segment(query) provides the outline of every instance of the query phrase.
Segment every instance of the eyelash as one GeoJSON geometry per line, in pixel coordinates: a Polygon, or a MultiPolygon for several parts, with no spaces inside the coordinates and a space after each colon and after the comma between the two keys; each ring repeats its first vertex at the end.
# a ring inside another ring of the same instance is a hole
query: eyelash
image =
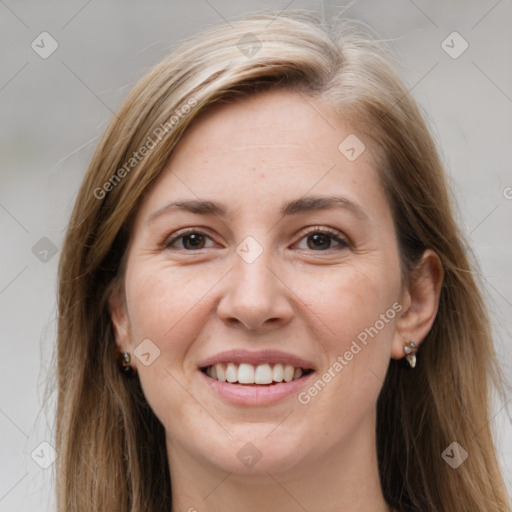
{"type": "MultiPolygon", "coordinates": [[[[340,236],[338,232],[329,228],[321,227],[316,227],[303,234],[299,241],[314,234],[324,234],[329,236],[341,245],[337,248],[332,248],[325,250],[311,251],[316,252],[328,252],[332,250],[340,250],[351,247],[348,241],[340,236]]],[[[197,252],[202,249],[190,250],[183,248],[172,248],[172,244],[178,240],[192,234],[197,234],[211,238],[208,234],[197,229],[189,229],[170,238],[166,238],[162,244],[162,248],[187,252],[197,252]]]]}

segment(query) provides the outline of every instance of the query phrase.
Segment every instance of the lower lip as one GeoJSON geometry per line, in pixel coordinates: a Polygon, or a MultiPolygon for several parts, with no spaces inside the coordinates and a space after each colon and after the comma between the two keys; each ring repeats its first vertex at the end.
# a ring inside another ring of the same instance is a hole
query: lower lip
{"type": "Polygon", "coordinates": [[[291,395],[298,394],[301,388],[303,388],[314,374],[314,371],[296,380],[268,385],[246,385],[223,382],[211,378],[199,370],[200,374],[213,391],[222,398],[237,404],[248,405],[263,405],[277,402],[286,398],[291,395]]]}

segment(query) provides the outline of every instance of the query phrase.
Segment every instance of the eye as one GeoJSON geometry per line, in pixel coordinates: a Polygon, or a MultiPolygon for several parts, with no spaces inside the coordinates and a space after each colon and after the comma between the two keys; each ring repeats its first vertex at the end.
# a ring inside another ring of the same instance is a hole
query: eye
{"type": "Polygon", "coordinates": [[[166,248],[171,248],[181,249],[189,251],[199,250],[205,248],[205,241],[211,237],[200,231],[194,230],[189,230],[189,231],[181,233],[166,240],[163,245],[166,248]],[[181,247],[176,247],[176,242],[181,241],[181,247]]]}
{"type": "MultiPolygon", "coordinates": [[[[300,241],[307,239],[307,249],[315,251],[325,252],[326,250],[333,249],[332,245],[332,241],[336,241],[337,245],[334,249],[339,250],[349,247],[349,243],[336,231],[326,228],[317,227],[305,234],[300,241]]],[[[169,249],[171,248],[179,250],[184,250],[188,252],[207,248],[213,245],[206,246],[206,239],[212,240],[206,233],[196,230],[191,230],[179,233],[164,241],[163,247],[169,249]]]]}
{"type": "Polygon", "coordinates": [[[340,236],[338,232],[327,228],[314,228],[314,229],[305,234],[301,240],[307,239],[307,248],[316,251],[326,252],[324,250],[332,249],[331,244],[333,240],[339,244],[333,249],[340,250],[349,247],[349,243],[340,236]]]}

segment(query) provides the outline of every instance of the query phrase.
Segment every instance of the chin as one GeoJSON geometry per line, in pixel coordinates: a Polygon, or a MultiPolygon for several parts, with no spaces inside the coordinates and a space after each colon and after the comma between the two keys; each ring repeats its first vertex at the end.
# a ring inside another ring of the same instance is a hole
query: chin
{"type": "Polygon", "coordinates": [[[288,472],[300,467],[307,452],[308,445],[306,443],[308,436],[294,435],[284,426],[276,427],[276,423],[265,423],[257,426],[253,425],[228,429],[234,437],[230,438],[226,435],[224,439],[215,441],[216,450],[212,452],[212,439],[205,440],[197,444],[209,446],[206,459],[213,465],[224,471],[240,475],[263,476],[268,477],[268,473],[277,474],[283,472],[288,472]]]}

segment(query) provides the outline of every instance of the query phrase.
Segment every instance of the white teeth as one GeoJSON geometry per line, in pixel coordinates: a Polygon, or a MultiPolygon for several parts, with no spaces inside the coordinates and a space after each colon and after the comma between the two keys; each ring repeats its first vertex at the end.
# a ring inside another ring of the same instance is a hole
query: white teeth
{"type": "Polygon", "coordinates": [[[271,384],[273,380],[273,373],[271,368],[269,364],[263,364],[257,366],[255,372],[254,382],[257,384],[271,384]]]}
{"type": "Polygon", "coordinates": [[[305,372],[300,368],[296,368],[292,365],[274,364],[273,367],[267,363],[261,364],[256,366],[251,364],[245,363],[237,364],[232,362],[225,364],[221,362],[206,368],[206,374],[210,377],[219,381],[224,382],[246,384],[258,384],[262,385],[269,384],[273,382],[289,382],[301,378],[305,372]]]}
{"type": "Polygon", "coordinates": [[[226,381],[226,377],[224,369],[222,365],[223,364],[216,364],[215,366],[217,374],[217,380],[224,382],[226,381]]]}
{"type": "Polygon", "coordinates": [[[239,365],[238,372],[238,382],[242,384],[251,384],[255,382],[255,371],[253,365],[243,363],[239,365]]]}
{"type": "Polygon", "coordinates": [[[231,383],[237,382],[238,376],[238,370],[234,363],[228,363],[225,375],[226,376],[226,380],[231,383]]]}
{"type": "Polygon", "coordinates": [[[294,367],[291,365],[286,365],[284,368],[284,380],[287,382],[289,382],[293,380],[294,372],[294,367]]]}
{"type": "Polygon", "coordinates": [[[276,382],[282,382],[284,378],[284,369],[282,364],[275,364],[273,370],[273,380],[276,382]]]}

